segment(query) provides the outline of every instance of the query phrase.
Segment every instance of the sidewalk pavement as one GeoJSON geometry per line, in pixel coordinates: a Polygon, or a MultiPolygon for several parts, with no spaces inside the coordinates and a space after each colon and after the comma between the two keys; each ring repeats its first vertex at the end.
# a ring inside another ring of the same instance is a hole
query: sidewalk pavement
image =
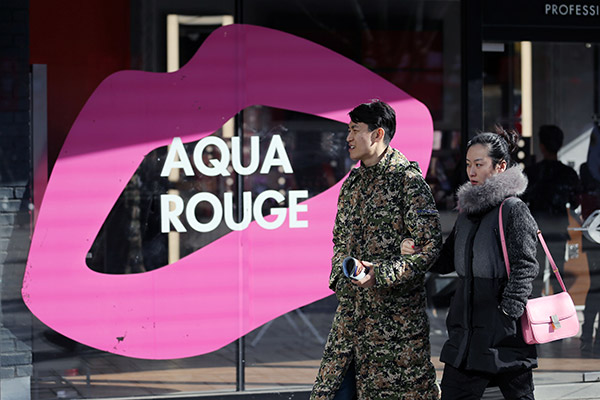
{"type": "MultiPolygon", "coordinates": [[[[209,354],[179,360],[142,360],[118,356],[72,343],[62,343],[52,340],[47,327],[33,319],[28,313],[5,309],[5,321],[13,321],[13,333],[28,340],[34,351],[34,374],[31,381],[31,399],[46,400],[59,398],[74,399],[145,399],[187,399],[263,400],[280,399],[298,400],[307,399],[317,371],[336,302],[330,297],[302,308],[303,316],[296,311],[281,317],[247,335],[245,355],[245,392],[236,392],[235,343],[209,354]]],[[[539,366],[534,372],[536,400],[575,400],[600,399],[600,358],[583,358],[580,353],[578,337],[538,346],[539,366]]],[[[438,357],[445,339],[445,313],[430,311],[432,360],[440,380],[443,366],[438,357]]],[[[489,390],[483,399],[503,399],[497,390],[489,390]]],[[[13,400],[2,395],[2,400],[13,400]]]]}

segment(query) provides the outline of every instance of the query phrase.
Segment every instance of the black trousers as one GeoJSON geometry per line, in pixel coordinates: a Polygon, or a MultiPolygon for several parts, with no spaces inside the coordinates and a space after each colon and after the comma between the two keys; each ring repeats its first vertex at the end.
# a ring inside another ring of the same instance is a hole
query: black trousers
{"type": "Polygon", "coordinates": [[[531,369],[495,374],[490,374],[474,371],[469,371],[461,369],[457,369],[445,363],[441,385],[442,395],[441,400],[476,400],[481,399],[485,391],[486,387],[498,386],[505,399],[510,400],[534,400],[534,393],[533,375],[531,369]]]}
{"type": "Polygon", "coordinates": [[[356,373],[353,361],[350,365],[343,379],[341,386],[338,390],[333,400],[353,400],[357,399],[356,378],[356,373]]]}

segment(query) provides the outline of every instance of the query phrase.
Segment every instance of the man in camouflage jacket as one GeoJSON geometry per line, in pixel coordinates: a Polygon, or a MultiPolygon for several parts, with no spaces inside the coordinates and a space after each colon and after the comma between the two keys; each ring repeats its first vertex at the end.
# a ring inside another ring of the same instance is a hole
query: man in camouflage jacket
{"type": "Polygon", "coordinates": [[[435,370],[430,359],[429,323],[426,311],[426,298],[424,286],[425,273],[436,259],[441,245],[441,230],[439,216],[429,187],[426,183],[418,166],[388,144],[395,131],[395,113],[388,104],[378,101],[360,105],[350,112],[351,122],[347,139],[351,159],[362,161],[360,167],[353,170],[341,188],[333,234],[334,250],[329,286],[334,290],[339,301],[314,387],[310,399],[384,399],[438,399],[435,370]],[[369,268],[368,274],[359,281],[348,279],[342,271],[342,261],[347,255],[360,260],[362,266],[369,268]],[[401,243],[404,238],[412,238],[422,250],[415,255],[401,255],[401,243]]]}

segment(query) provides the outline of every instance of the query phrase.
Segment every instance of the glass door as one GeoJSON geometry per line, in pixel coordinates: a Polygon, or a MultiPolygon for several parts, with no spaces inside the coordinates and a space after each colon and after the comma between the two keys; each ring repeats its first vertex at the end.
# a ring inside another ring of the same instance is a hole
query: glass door
{"type": "MultiPolygon", "coordinates": [[[[580,320],[583,324],[579,337],[539,347],[541,356],[564,357],[586,357],[600,353],[600,342],[595,321],[600,305],[600,236],[597,231],[596,210],[600,209],[600,162],[598,116],[598,64],[599,44],[593,43],[518,42],[483,43],[483,108],[484,130],[491,130],[497,123],[508,129],[515,129],[523,136],[517,157],[530,181],[523,198],[529,205],[556,261],[566,286],[580,312],[580,320]],[[594,334],[597,345],[594,349],[594,334]]],[[[534,284],[534,296],[549,294],[560,290],[540,247],[537,254],[541,272],[534,284]]],[[[579,364],[578,369],[587,367],[579,364]]]]}

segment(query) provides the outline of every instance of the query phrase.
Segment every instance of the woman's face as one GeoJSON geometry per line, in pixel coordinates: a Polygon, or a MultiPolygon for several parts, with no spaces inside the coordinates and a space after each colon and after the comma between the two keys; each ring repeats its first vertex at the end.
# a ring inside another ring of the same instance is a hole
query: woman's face
{"type": "Polygon", "coordinates": [[[493,160],[489,155],[488,146],[481,144],[474,144],[468,149],[466,159],[466,167],[468,178],[472,185],[481,185],[490,177],[504,171],[506,168],[506,161],[504,160],[500,161],[495,167],[493,164],[493,160]]]}

